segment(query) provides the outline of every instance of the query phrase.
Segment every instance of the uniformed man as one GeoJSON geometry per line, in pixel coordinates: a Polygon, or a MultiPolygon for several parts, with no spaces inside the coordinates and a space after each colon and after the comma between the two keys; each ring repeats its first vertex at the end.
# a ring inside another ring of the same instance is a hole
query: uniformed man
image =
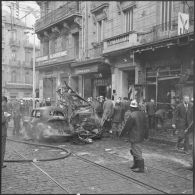
{"type": "Polygon", "coordinates": [[[144,139],[147,139],[148,132],[148,127],[145,113],[139,110],[137,101],[136,100],[132,100],[130,105],[130,109],[131,111],[124,127],[122,131],[120,136],[122,136],[126,134],[127,131],[129,135],[129,140],[131,144],[131,147],[130,152],[133,157],[134,161],[134,163],[132,167],[131,166],[132,171],[141,173],[144,172],[144,160],[142,156],[142,150],[140,144],[140,143],[144,141],[144,139]]]}

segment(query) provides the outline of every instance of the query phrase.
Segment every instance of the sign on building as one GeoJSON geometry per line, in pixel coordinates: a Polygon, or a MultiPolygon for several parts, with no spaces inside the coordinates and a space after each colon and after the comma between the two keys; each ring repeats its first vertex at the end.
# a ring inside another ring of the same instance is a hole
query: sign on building
{"type": "Polygon", "coordinates": [[[189,14],[187,14],[179,12],[178,15],[178,35],[180,35],[188,33],[189,27],[189,14]]]}

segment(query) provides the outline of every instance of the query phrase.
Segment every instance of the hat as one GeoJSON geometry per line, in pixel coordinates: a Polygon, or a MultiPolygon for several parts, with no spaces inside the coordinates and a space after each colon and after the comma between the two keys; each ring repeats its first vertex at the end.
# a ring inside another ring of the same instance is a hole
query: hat
{"type": "Polygon", "coordinates": [[[137,101],[136,100],[132,100],[130,104],[130,108],[131,107],[137,108],[138,106],[137,101]]]}

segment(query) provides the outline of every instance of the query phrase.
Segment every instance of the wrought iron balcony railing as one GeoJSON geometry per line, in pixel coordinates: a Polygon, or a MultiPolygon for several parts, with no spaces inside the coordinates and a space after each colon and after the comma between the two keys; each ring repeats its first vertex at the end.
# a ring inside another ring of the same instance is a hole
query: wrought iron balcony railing
{"type": "Polygon", "coordinates": [[[109,5],[109,2],[107,1],[91,1],[91,7],[90,5],[91,12],[94,12],[100,9],[109,5]]]}
{"type": "Polygon", "coordinates": [[[79,9],[78,2],[74,1],[75,2],[69,2],[57,9],[50,12],[36,21],[35,27],[35,31],[37,32],[42,30],[50,26],[66,19],[71,17],[76,14],[76,15],[80,15],[80,11],[79,9]]]}
{"type": "Polygon", "coordinates": [[[20,47],[20,41],[16,39],[10,38],[9,42],[10,46],[13,46],[20,47]]]}
{"type": "MultiPolygon", "coordinates": [[[[178,32],[178,19],[175,19],[175,20],[165,23],[151,27],[152,28],[145,29],[146,33],[141,34],[137,33],[139,34],[140,43],[142,44],[149,43],[162,40],[165,39],[181,35],[178,32]]],[[[189,33],[194,32],[194,19],[191,18],[189,22],[189,29],[181,33],[181,34],[185,34],[189,33]]]]}

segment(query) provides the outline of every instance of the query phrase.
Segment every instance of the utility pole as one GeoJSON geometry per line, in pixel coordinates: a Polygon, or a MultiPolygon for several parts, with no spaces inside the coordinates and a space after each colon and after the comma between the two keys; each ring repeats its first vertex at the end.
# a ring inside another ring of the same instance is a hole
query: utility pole
{"type": "Polygon", "coordinates": [[[35,72],[35,27],[33,27],[33,32],[34,30],[33,35],[34,39],[33,44],[33,110],[35,107],[35,89],[36,79],[35,75],[36,77],[35,72]]]}

